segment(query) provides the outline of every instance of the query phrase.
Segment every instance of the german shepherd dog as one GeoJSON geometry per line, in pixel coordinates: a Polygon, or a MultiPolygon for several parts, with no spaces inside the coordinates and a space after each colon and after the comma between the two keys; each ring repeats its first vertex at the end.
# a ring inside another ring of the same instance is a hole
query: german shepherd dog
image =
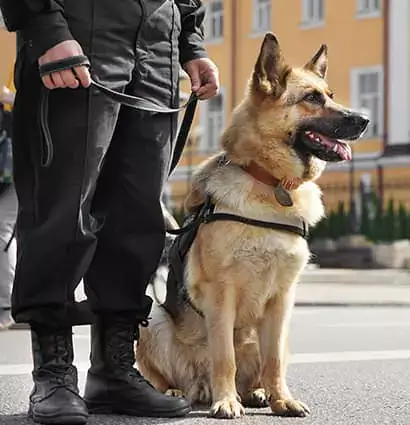
{"type": "MultiPolygon", "coordinates": [[[[209,403],[211,417],[234,418],[244,415],[244,406],[269,406],[275,415],[304,417],[309,413],[308,407],[291,394],[286,381],[288,358],[287,341],[297,282],[310,257],[307,240],[299,235],[279,229],[265,228],[236,221],[214,221],[201,224],[186,257],[184,285],[190,300],[189,306],[181,306],[177,321],[162,306],[154,304],[149,326],[141,330],[141,337],[136,349],[137,362],[142,373],[159,391],[182,395],[192,402],[209,403]]],[[[187,212],[196,212],[210,195],[217,211],[267,222],[291,223],[301,219],[312,227],[325,215],[320,190],[315,182],[324,170],[326,162],[351,160],[349,142],[358,139],[366,129],[369,121],[364,116],[337,103],[326,81],[328,61],[326,45],[322,45],[313,58],[302,67],[295,69],[286,63],[276,37],[269,32],[264,39],[243,100],[234,110],[231,121],[221,136],[222,152],[210,158],[200,165],[194,177],[185,205],[187,212]]]]}

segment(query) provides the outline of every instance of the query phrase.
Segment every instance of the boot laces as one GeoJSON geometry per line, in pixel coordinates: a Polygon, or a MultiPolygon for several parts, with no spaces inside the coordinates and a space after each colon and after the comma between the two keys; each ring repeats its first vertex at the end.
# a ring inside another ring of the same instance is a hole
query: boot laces
{"type": "MultiPolygon", "coordinates": [[[[139,338],[138,326],[134,329],[127,329],[127,331],[123,333],[119,332],[116,336],[118,339],[116,345],[117,350],[112,350],[114,351],[111,356],[127,374],[135,383],[149,385],[152,389],[154,386],[134,367],[135,359],[133,343],[139,338]]],[[[144,320],[140,322],[140,326],[147,327],[148,325],[148,320],[144,320]]]]}
{"type": "Polygon", "coordinates": [[[46,380],[51,386],[54,391],[61,388],[68,390],[74,394],[78,395],[76,388],[74,376],[75,376],[76,370],[73,365],[48,365],[40,368],[36,373],[36,377],[42,379],[46,380]]]}

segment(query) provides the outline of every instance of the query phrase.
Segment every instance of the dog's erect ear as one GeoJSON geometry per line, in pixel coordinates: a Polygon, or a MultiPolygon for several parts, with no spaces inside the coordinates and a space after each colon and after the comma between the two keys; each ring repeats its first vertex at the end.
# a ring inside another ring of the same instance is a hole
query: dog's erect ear
{"type": "Polygon", "coordinates": [[[328,65],[328,46],[323,43],[319,49],[310,61],[306,64],[304,68],[309,70],[313,72],[323,79],[327,78],[326,77],[328,65]]]}
{"type": "Polygon", "coordinates": [[[279,97],[285,88],[285,76],[290,68],[286,66],[277,38],[271,33],[267,33],[264,38],[260,51],[259,56],[256,62],[253,75],[253,81],[256,86],[257,87],[267,93],[279,97]]]}

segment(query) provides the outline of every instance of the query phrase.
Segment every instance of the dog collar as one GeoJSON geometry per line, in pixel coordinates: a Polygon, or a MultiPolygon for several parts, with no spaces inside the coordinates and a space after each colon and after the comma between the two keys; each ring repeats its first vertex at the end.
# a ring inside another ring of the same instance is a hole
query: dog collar
{"type": "Polygon", "coordinates": [[[274,194],[276,199],[281,206],[289,207],[293,205],[293,202],[289,191],[294,190],[302,183],[302,179],[297,178],[289,179],[284,179],[280,180],[271,174],[262,167],[253,161],[251,161],[250,164],[241,167],[244,171],[250,175],[256,180],[262,183],[274,188],[274,194]]]}

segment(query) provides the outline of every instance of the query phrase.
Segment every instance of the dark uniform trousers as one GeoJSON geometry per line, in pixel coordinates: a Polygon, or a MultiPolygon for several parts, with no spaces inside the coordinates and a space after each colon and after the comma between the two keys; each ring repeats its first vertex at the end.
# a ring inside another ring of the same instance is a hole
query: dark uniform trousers
{"type": "MultiPolygon", "coordinates": [[[[144,112],[118,105],[96,89],[57,89],[49,92],[48,125],[52,141],[53,157],[49,167],[41,163],[50,152],[40,125],[39,107],[44,91],[36,64],[24,59],[23,50],[21,72],[16,81],[18,88],[14,111],[14,159],[15,183],[20,205],[17,224],[18,256],[12,299],[12,312],[16,321],[59,326],[70,323],[68,312],[73,302],[75,289],[83,277],[89,305],[94,312],[102,315],[131,314],[142,319],[147,317],[152,301],[145,293],[148,280],[158,263],[164,245],[164,225],[160,202],[161,192],[168,173],[177,127],[177,114],[144,112]]],[[[180,12],[172,0],[139,1],[135,0],[65,0],[64,12],[74,38],[79,41],[91,62],[91,73],[96,80],[115,90],[147,98],[166,107],[178,107],[178,39],[181,29],[180,12]]]]}

